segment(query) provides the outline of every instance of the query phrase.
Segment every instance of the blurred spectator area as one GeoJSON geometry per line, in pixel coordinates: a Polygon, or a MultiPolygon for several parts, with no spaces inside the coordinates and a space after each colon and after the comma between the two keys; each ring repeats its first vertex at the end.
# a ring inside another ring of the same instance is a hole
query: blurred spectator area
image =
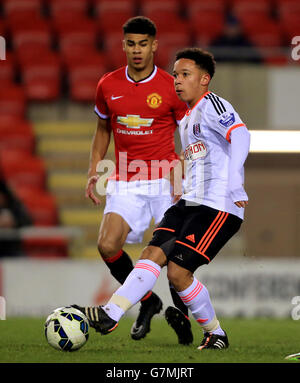
{"type": "MultiPolygon", "coordinates": [[[[99,210],[84,198],[89,149],[96,122],[93,110],[96,85],[103,74],[127,63],[122,48],[122,25],[128,18],[138,15],[148,16],[155,21],[158,31],[159,46],[155,61],[161,67],[168,71],[172,68],[174,54],[178,49],[188,46],[198,46],[212,51],[220,64],[217,77],[213,81],[213,90],[231,101],[246,121],[250,129],[266,129],[268,120],[285,114],[286,126],[295,119],[292,106],[289,113],[278,113],[278,107],[269,112],[267,100],[276,98],[283,84],[290,83],[290,89],[298,84],[286,77],[282,83],[273,81],[269,95],[266,70],[270,68],[299,68],[300,61],[291,60],[291,41],[294,36],[300,36],[300,0],[12,0],[0,0],[0,35],[6,39],[6,60],[0,61],[0,161],[1,177],[26,210],[32,221],[19,227],[0,228],[0,240],[16,238],[19,246],[10,250],[31,256],[77,256],[98,257],[96,243],[105,197],[99,210]],[[238,92],[232,78],[238,81],[238,92]],[[235,64],[229,68],[225,64],[235,64]]],[[[262,236],[258,247],[269,238],[269,254],[280,247],[277,242],[281,228],[279,220],[278,225],[262,236]]],[[[249,180],[250,194],[257,190],[255,169],[260,166],[252,154],[249,163],[251,168],[249,180]]],[[[263,211],[264,201],[249,214],[251,225],[246,233],[254,233],[255,217],[263,211]]],[[[114,159],[112,142],[107,157],[114,159]]],[[[289,252],[296,253],[300,246],[298,242],[289,252]]],[[[136,247],[129,253],[138,256],[140,248],[136,247]]],[[[146,233],[145,240],[150,239],[151,229],[146,233]]],[[[292,175],[287,182],[293,182],[297,179],[292,175]]],[[[289,236],[288,243],[296,243],[289,236]]],[[[256,242],[250,235],[251,245],[256,242]]],[[[271,160],[270,167],[277,162],[271,160]]],[[[287,104],[292,105],[295,97],[287,104]]]]}
{"type": "Polygon", "coordinates": [[[259,62],[284,65],[291,64],[289,52],[292,37],[300,34],[300,9],[299,0],[117,0],[2,0],[0,4],[0,34],[5,37],[7,46],[7,60],[1,63],[0,75],[1,83],[5,81],[8,87],[16,82],[23,87],[26,98],[33,101],[54,101],[65,95],[76,102],[88,102],[94,99],[95,86],[100,76],[104,73],[125,64],[125,56],[121,49],[122,33],[122,25],[128,18],[137,15],[146,15],[156,22],[158,30],[159,48],[156,60],[158,65],[169,70],[176,50],[189,45],[195,45],[211,49],[219,61],[259,62]]]}

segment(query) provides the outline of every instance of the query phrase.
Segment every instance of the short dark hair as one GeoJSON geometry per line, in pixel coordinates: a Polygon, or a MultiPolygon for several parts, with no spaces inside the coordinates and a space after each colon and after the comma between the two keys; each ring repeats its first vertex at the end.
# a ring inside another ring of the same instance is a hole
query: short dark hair
{"type": "Polygon", "coordinates": [[[153,37],[157,36],[156,35],[157,30],[156,26],[154,22],[148,18],[143,16],[137,16],[129,19],[123,26],[123,33],[125,34],[129,33],[138,34],[147,34],[153,37]]]}
{"type": "Polygon", "coordinates": [[[215,72],[215,68],[216,64],[213,54],[200,48],[186,48],[181,50],[176,53],[175,59],[176,61],[183,58],[188,59],[195,61],[196,65],[202,69],[206,71],[207,71],[211,78],[212,78],[215,72]]]}

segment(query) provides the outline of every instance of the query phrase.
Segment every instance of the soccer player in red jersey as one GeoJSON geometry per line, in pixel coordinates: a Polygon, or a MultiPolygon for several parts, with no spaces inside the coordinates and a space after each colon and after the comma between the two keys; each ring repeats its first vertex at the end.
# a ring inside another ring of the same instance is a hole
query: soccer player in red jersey
{"type": "MultiPolygon", "coordinates": [[[[133,269],[133,265],[129,256],[122,248],[125,243],[142,242],[144,231],[149,227],[152,217],[158,225],[165,211],[175,202],[174,189],[167,178],[178,161],[178,156],[175,151],[174,133],[187,108],[185,103],[179,100],[173,87],[173,77],[154,64],[154,55],[157,49],[156,26],[150,19],[139,16],[128,20],[123,27],[124,36],[123,47],[127,57],[127,66],[104,75],[97,85],[95,111],[99,118],[97,127],[92,143],[86,195],[96,204],[101,203],[94,193],[94,188],[99,178],[96,167],[105,158],[112,132],[114,139],[115,147],[116,167],[114,176],[109,178],[106,190],[106,204],[98,238],[98,250],[113,276],[122,284],[133,269]]],[[[155,293],[150,291],[141,300],[140,312],[131,330],[131,337],[136,340],[143,338],[150,330],[150,322],[153,316],[162,310],[162,302],[155,293]]],[[[169,287],[176,307],[166,311],[166,319],[176,332],[180,344],[190,344],[193,339],[187,310],[172,287],[169,287]]]]}

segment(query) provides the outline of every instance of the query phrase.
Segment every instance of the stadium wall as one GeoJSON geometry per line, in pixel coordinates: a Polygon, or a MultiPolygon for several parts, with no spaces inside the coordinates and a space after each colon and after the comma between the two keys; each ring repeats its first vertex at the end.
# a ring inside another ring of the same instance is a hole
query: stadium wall
{"type": "MultiPolygon", "coordinates": [[[[6,300],[7,318],[14,316],[46,317],[53,309],[75,303],[82,305],[91,305],[104,304],[116,289],[118,285],[110,275],[106,267],[101,261],[24,259],[26,258],[10,259],[1,259],[0,266],[2,273],[2,293],[6,300]]],[[[292,301],[300,293],[300,260],[287,259],[283,260],[272,260],[260,258],[242,257],[232,259],[227,255],[222,255],[209,265],[204,266],[197,271],[196,275],[208,288],[218,316],[231,317],[291,317],[294,307],[292,301]]],[[[164,268],[154,289],[160,295],[164,303],[164,308],[171,304],[171,300],[166,275],[164,268]]],[[[137,305],[128,312],[128,316],[136,316],[139,305],[137,305]]]]}

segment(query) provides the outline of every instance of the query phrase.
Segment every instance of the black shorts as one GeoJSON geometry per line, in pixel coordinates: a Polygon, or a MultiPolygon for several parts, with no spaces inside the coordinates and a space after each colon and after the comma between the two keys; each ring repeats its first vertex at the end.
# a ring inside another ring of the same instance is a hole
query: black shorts
{"type": "Polygon", "coordinates": [[[166,211],[162,220],[158,226],[154,231],[152,239],[148,245],[161,247],[168,259],[182,267],[193,272],[200,266],[209,263],[226,243],[239,229],[243,221],[238,217],[232,214],[214,209],[205,205],[191,205],[190,201],[187,207],[185,200],[181,200],[166,211]]]}

